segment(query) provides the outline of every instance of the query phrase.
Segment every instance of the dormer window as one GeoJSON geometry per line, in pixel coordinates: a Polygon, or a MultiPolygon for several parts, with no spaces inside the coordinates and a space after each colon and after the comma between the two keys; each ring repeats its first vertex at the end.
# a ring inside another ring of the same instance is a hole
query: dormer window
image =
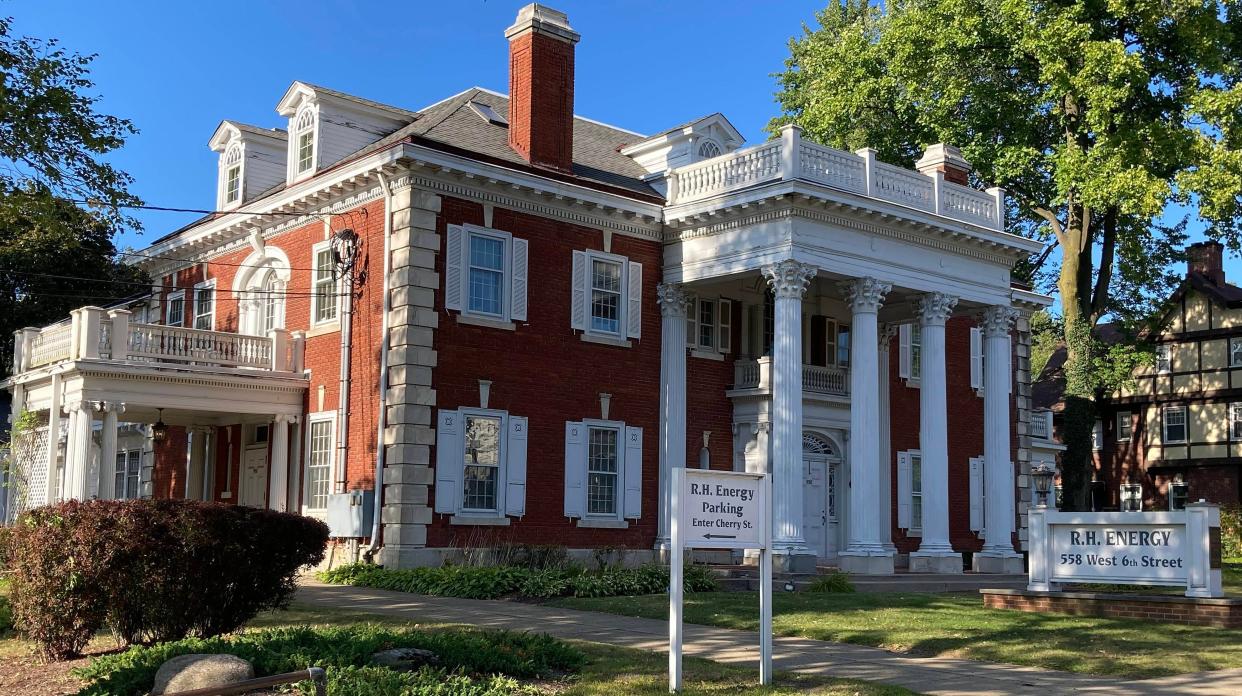
{"type": "Polygon", "coordinates": [[[226,185],[225,202],[230,204],[237,202],[240,198],[240,187],[241,169],[240,165],[234,165],[227,170],[226,179],[226,185]]]}
{"type": "Polygon", "coordinates": [[[312,170],[314,165],[314,144],[315,116],[312,109],[307,108],[300,113],[295,124],[294,132],[296,140],[296,173],[300,175],[312,170]]]}
{"type": "Polygon", "coordinates": [[[700,159],[709,159],[720,156],[722,153],[720,146],[713,140],[705,140],[698,146],[698,155],[700,159]]]}

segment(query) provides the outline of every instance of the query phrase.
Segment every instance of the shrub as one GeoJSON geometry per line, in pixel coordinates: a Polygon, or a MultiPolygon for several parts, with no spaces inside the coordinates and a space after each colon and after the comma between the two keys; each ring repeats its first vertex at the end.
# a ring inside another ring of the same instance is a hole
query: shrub
{"type": "Polygon", "coordinates": [[[125,643],[173,640],[191,636],[207,637],[235,630],[260,611],[285,606],[294,592],[297,569],[322,560],[328,529],[319,521],[287,513],[193,501],[73,501],[31,510],[20,517],[7,539],[5,553],[12,582],[12,605],[16,627],[34,641],[45,658],[62,659],[78,654],[95,631],[106,626],[125,643]]]}
{"type": "Polygon", "coordinates": [[[1242,557],[1242,507],[1237,506],[1221,507],[1221,532],[1222,552],[1224,556],[1229,558],[1242,557]]]}
{"type": "Polygon", "coordinates": [[[230,653],[252,662],[258,676],[289,672],[317,665],[328,669],[329,693],[355,695],[463,694],[493,695],[520,693],[511,678],[546,677],[582,668],[586,656],[570,645],[545,635],[494,631],[457,630],[432,632],[364,624],[341,627],[311,629],[306,627],[263,630],[207,639],[187,639],[145,647],[136,645],[125,652],[96,658],[87,667],[75,670],[75,674],[90,683],[79,696],[123,696],[144,694],[151,686],[159,666],[172,657],[193,653],[230,653]],[[425,670],[405,680],[390,676],[394,672],[368,667],[371,655],[377,651],[402,647],[425,649],[436,653],[444,670],[425,670]],[[433,690],[440,679],[460,690],[433,690]],[[495,679],[487,675],[507,675],[495,679]]]}
{"type": "MultiPolygon", "coordinates": [[[[596,571],[589,571],[576,567],[545,568],[538,570],[508,566],[493,567],[453,566],[390,570],[368,564],[351,564],[319,574],[323,582],[387,589],[428,595],[482,599],[492,599],[513,595],[537,599],[545,599],[563,596],[591,597],[624,596],[663,593],[667,591],[670,576],[666,567],[652,564],[631,568],[608,568],[596,571]]],[[[718,588],[716,580],[707,569],[700,566],[687,566],[683,578],[685,590],[693,592],[712,591],[718,588]]]]}
{"type": "Polygon", "coordinates": [[[838,570],[834,570],[817,578],[808,586],[806,591],[817,593],[851,593],[855,592],[855,588],[846,573],[838,570]]]}

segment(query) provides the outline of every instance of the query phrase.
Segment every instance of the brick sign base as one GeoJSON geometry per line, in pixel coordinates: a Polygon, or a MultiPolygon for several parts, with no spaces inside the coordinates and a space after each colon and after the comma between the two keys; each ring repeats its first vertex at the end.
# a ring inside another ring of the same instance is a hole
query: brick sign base
{"type": "Polygon", "coordinates": [[[985,608],[1055,613],[1112,618],[1130,618],[1181,624],[1229,628],[1242,628],[1242,598],[1191,598],[1174,596],[1096,593],[1092,592],[1048,592],[1001,589],[982,589],[985,608]]]}

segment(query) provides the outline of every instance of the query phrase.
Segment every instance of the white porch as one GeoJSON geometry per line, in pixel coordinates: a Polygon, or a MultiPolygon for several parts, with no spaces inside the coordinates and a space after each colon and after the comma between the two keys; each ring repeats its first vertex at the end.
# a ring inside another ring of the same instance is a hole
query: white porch
{"type": "Polygon", "coordinates": [[[230,499],[241,503],[284,510],[297,505],[295,470],[297,439],[291,432],[303,412],[307,380],[302,371],[303,336],[280,330],[257,336],[129,322],[129,310],[86,307],[74,311],[71,320],[40,329],[28,328],[17,332],[14,372],[7,385],[13,393],[13,413],[34,412],[41,425],[38,453],[25,459],[21,500],[9,508],[14,511],[66,499],[166,496],[167,491],[152,491],[155,456],[152,441],[175,426],[185,427],[183,460],[171,462],[181,497],[211,500],[221,473],[214,468],[225,448],[235,448],[243,459],[238,481],[225,485],[230,499]],[[246,473],[245,451],[262,449],[262,486],[240,480],[246,473]],[[218,426],[240,426],[236,443],[231,430],[217,431],[218,426]],[[260,427],[264,429],[260,444],[247,440],[260,427]],[[133,462],[126,457],[133,452],[141,453],[133,462]],[[221,442],[216,432],[229,433],[221,442]]]}
{"type": "MultiPolygon", "coordinates": [[[[667,175],[670,231],[659,298],[663,315],[661,482],[672,468],[685,465],[687,331],[704,296],[771,305],[760,328],[744,309],[743,353],[734,370],[735,465],[773,473],[773,531],[779,566],[801,572],[827,557],[849,572],[892,574],[896,552],[892,541],[887,394],[890,341],[901,325],[918,325],[921,341],[918,356],[922,506],[921,543],[910,558],[912,571],[958,573],[963,559],[950,543],[945,323],[952,316],[972,316],[981,332],[981,378],[985,404],[986,534],[983,552],[974,554],[976,570],[1010,573],[1022,563],[1011,539],[1017,522],[1014,466],[1011,459],[1011,331],[1017,314],[1008,272],[1016,260],[1040,248],[1035,242],[1003,233],[1003,191],[982,192],[945,181],[945,168],[958,163],[929,152],[923,171],[913,172],[876,162],[873,152],[845,153],[802,141],[796,127],[787,127],[779,140],[674,170],[667,175]],[[849,329],[839,356],[814,360],[807,346],[808,316],[818,316],[849,329]],[[837,497],[822,497],[807,490],[837,491],[837,497]]],[[[667,487],[662,488],[658,546],[667,543],[667,487]]]]}

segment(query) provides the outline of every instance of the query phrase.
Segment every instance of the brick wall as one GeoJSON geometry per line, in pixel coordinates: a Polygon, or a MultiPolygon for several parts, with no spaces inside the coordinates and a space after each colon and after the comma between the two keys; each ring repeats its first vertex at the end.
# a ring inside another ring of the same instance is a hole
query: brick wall
{"type": "Polygon", "coordinates": [[[510,88],[509,145],[532,164],[569,171],[572,167],[574,66],[574,47],[570,43],[529,31],[512,39],[510,46],[510,88]]]}
{"type": "Polygon", "coordinates": [[[1129,619],[1224,628],[1242,628],[1242,599],[1199,599],[1165,596],[1101,595],[1082,593],[1049,593],[994,590],[982,590],[985,608],[1129,619]]]}

